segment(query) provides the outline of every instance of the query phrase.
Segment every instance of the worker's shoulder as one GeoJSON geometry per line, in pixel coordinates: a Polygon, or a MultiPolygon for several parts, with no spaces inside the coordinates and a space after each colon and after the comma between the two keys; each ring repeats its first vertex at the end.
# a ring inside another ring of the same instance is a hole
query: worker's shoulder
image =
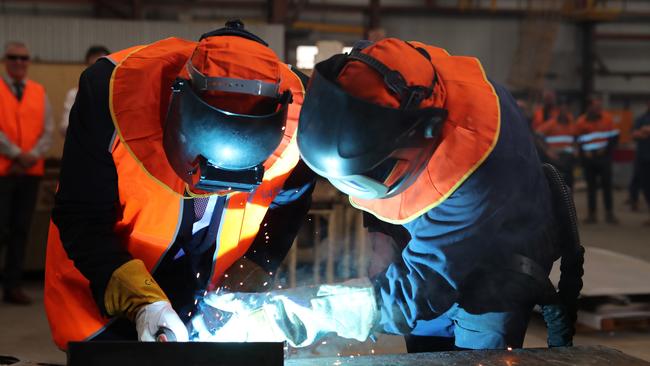
{"type": "Polygon", "coordinates": [[[85,69],[82,73],[80,79],[80,83],[82,82],[88,83],[92,86],[101,85],[108,85],[113,72],[115,66],[109,59],[105,58],[100,58],[99,60],[85,69]]]}

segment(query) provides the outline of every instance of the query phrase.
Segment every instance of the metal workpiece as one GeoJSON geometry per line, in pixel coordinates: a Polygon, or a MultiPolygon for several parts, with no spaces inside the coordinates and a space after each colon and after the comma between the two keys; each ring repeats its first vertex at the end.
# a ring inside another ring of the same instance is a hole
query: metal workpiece
{"type": "Polygon", "coordinates": [[[70,342],[68,353],[68,366],[144,366],[148,365],[169,366],[282,366],[284,358],[284,343],[223,343],[201,342],[70,342]]]}
{"type": "Polygon", "coordinates": [[[650,363],[625,354],[617,350],[601,346],[579,346],[575,347],[567,347],[536,349],[490,350],[459,351],[451,352],[425,353],[361,356],[348,356],[321,358],[297,359],[290,359],[285,361],[285,366],[457,366],[505,366],[524,365],[528,366],[547,365],[574,365],[585,366],[618,365],[635,366],[650,365],[650,363]]]}

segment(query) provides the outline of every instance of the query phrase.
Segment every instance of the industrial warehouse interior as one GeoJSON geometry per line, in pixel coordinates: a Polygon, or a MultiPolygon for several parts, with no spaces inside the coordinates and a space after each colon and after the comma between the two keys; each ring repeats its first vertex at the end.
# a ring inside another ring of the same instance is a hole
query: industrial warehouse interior
{"type": "Polygon", "coordinates": [[[0,286],[0,365],[212,365],[314,365],[650,365],[650,0],[0,0],[0,286]]]}

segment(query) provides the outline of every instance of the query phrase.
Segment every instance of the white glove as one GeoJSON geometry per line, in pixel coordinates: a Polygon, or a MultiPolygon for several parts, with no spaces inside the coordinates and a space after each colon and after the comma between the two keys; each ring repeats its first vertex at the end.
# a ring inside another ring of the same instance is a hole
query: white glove
{"type": "Polygon", "coordinates": [[[369,335],[379,316],[373,288],[367,278],[362,278],[335,285],[322,285],[318,287],[292,289],[259,294],[243,293],[232,293],[224,294],[212,293],[204,298],[205,307],[203,313],[191,320],[198,339],[202,341],[243,342],[269,342],[288,341],[293,347],[303,347],[312,344],[318,339],[328,333],[334,332],[341,337],[364,341],[369,335]],[[223,319],[215,322],[214,314],[223,319]]]}
{"type": "Polygon", "coordinates": [[[166,301],[159,301],[146,305],[139,309],[136,315],[135,320],[139,341],[156,341],[155,335],[160,328],[166,328],[173,333],[177,341],[183,342],[188,341],[188,332],[186,327],[172,307],[170,303],[166,301]]]}

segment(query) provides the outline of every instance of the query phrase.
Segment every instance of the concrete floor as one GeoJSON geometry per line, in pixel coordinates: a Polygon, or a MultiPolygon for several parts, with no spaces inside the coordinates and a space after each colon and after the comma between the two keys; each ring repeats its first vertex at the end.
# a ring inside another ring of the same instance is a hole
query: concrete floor
{"type": "MultiPolygon", "coordinates": [[[[65,364],[65,354],[57,349],[51,340],[42,302],[42,283],[28,283],[28,292],[36,300],[34,305],[27,307],[12,306],[0,302],[0,355],[11,355],[27,361],[65,364]]],[[[625,197],[624,192],[617,192],[615,198],[616,212],[622,223],[616,226],[608,225],[603,223],[581,227],[583,245],[599,247],[626,254],[650,261],[650,227],[642,227],[642,222],[650,217],[645,207],[643,213],[631,213],[622,203],[625,197]]],[[[631,355],[650,361],[650,329],[640,329],[614,332],[580,331],[575,338],[576,345],[602,345],[618,349],[631,355]]],[[[405,351],[402,337],[382,336],[377,343],[367,342],[361,344],[331,340],[317,347],[301,352],[302,355],[319,356],[329,355],[334,356],[338,353],[344,355],[378,353],[399,353],[405,351]]],[[[534,318],[527,334],[525,347],[545,347],[546,330],[540,319],[534,318]]],[[[585,210],[585,193],[578,191],[576,195],[576,203],[580,216],[585,210]]]]}

